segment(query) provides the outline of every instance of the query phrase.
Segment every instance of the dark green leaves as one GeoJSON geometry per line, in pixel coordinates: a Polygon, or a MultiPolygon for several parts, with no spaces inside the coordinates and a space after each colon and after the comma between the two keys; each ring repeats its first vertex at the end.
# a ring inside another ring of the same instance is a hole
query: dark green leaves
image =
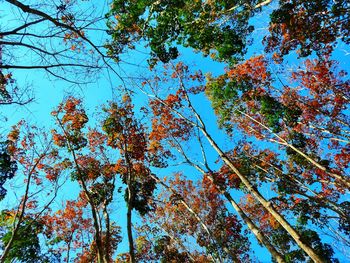
{"type": "MultiPolygon", "coordinates": [[[[15,261],[13,260],[18,260],[22,262],[35,263],[40,262],[41,256],[40,246],[38,234],[42,229],[42,224],[37,221],[33,221],[29,218],[27,218],[20,224],[19,229],[10,249],[9,253],[6,258],[5,262],[9,263],[15,261]]],[[[1,215],[0,230],[2,234],[1,240],[3,248],[8,244],[11,238],[12,234],[10,221],[6,219],[10,216],[6,211],[2,211],[1,215]]]]}
{"type": "Polygon", "coordinates": [[[144,40],[151,50],[151,62],[154,63],[159,60],[165,63],[170,61],[178,56],[178,51],[177,44],[186,47],[190,47],[201,52],[205,55],[212,54],[212,57],[220,61],[226,61],[233,62],[241,58],[245,52],[245,48],[247,43],[246,38],[252,31],[253,27],[248,25],[248,20],[253,14],[255,10],[254,7],[257,1],[230,1],[224,0],[207,2],[182,0],[172,1],[121,1],[117,0],[113,2],[111,11],[108,15],[109,19],[108,24],[109,28],[108,32],[112,35],[113,41],[108,46],[111,55],[117,57],[128,48],[133,48],[137,42],[144,40]]]}
{"type": "Polygon", "coordinates": [[[5,184],[7,180],[9,180],[13,178],[17,170],[17,165],[15,161],[11,160],[11,156],[8,151],[7,147],[8,143],[6,142],[1,142],[0,145],[0,202],[5,196],[7,191],[6,190],[3,185],[5,184]]]}

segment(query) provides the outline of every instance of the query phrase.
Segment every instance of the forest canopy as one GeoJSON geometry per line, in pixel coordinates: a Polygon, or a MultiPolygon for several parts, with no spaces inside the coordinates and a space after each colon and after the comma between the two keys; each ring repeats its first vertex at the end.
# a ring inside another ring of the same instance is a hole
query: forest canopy
{"type": "Polygon", "coordinates": [[[45,2],[32,0],[2,0],[1,4],[0,47],[0,117],[2,121],[0,143],[0,262],[78,262],[82,263],[139,262],[346,262],[350,260],[350,77],[350,2],[346,0],[116,0],[105,1],[85,0],[54,0],[45,2]]]}

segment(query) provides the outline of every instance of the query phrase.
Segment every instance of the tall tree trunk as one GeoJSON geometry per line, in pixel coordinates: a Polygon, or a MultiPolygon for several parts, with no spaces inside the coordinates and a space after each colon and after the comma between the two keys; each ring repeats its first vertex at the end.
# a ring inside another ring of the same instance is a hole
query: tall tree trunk
{"type": "MultiPolygon", "coordinates": [[[[149,175],[156,181],[156,182],[160,184],[169,191],[173,194],[180,197],[180,202],[186,209],[190,214],[192,214],[207,234],[210,240],[214,243],[219,243],[214,237],[213,233],[201,218],[191,207],[185,200],[176,190],[169,186],[159,179],[156,175],[152,174],[149,175]]],[[[238,262],[237,256],[225,246],[221,244],[218,245],[223,246],[224,251],[229,255],[230,255],[232,259],[234,262],[238,262]]],[[[221,258],[216,259],[220,262],[222,261],[221,258]]],[[[214,258],[215,257],[211,255],[211,257],[213,257],[214,258]]]]}
{"type": "MultiPolygon", "coordinates": [[[[317,263],[321,262],[325,262],[314,250],[314,249],[303,241],[300,235],[289,223],[273,206],[271,202],[267,201],[261,194],[245,176],[238,170],[230,159],[226,155],[216,143],[208,132],[204,123],[201,117],[198,113],[194,108],[188,95],[186,91],[183,82],[180,76],[180,81],[181,89],[184,91],[187,102],[190,109],[193,113],[198,122],[198,124],[190,120],[190,123],[199,129],[212,147],[216,151],[220,157],[224,162],[239,178],[248,190],[263,206],[281,225],[291,236],[297,244],[313,261],[317,263]]],[[[182,115],[180,116],[186,120],[189,120],[182,115]]]]}
{"type": "MultiPolygon", "coordinates": [[[[217,184],[215,180],[212,175],[213,173],[208,164],[204,152],[202,152],[204,159],[204,166],[206,167],[207,171],[206,171],[200,166],[196,163],[190,160],[186,154],[182,149],[183,148],[178,148],[180,154],[185,158],[186,162],[192,166],[197,170],[203,174],[203,176],[207,176],[216,187],[218,191],[222,193],[229,202],[240,216],[262,245],[266,247],[271,254],[274,259],[279,263],[285,262],[283,257],[275,248],[266,237],[264,234],[254,223],[239,206],[234,200],[229,192],[221,186],[217,184]]],[[[202,142],[200,141],[201,147],[203,151],[202,142]]]]}
{"type": "Polygon", "coordinates": [[[111,261],[110,257],[111,253],[110,248],[111,250],[110,237],[111,233],[110,232],[110,221],[109,214],[107,210],[108,201],[105,205],[104,203],[103,211],[103,215],[105,220],[106,230],[105,238],[104,243],[105,251],[104,260],[103,258],[104,263],[110,263],[111,261]]]}
{"type": "MultiPolygon", "coordinates": [[[[271,254],[274,259],[279,263],[284,263],[285,261],[283,257],[275,248],[270,242],[261,230],[255,224],[250,218],[241,208],[234,200],[229,192],[216,184],[214,179],[209,173],[209,178],[218,189],[225,197],[236,211],[261,244],[266,247],[266,248],[271,254]]],[[[208,175],[201,167],[191,162],[189,163],[192,165],[199,171],[204,175],[208,175]]]]}
{"type": "Polygon", "coordinates": [[[128,199],[127,218],[127,229],[129,246],[130,262],[130,263],[134,263],[135,261],[134,246],[133,242],[132,229],[132,198],[133,200],[132,190],[129,184],[128,189],[128,199]]]}
{"type": "Polygon", "coordinates": [[[66,262],[69,263],[70,258],[70,254],[71,244],[73,236],[73,233],[72,233],[69,239],[69,241],[67,245],[67,251],[66,262]]]}
{"type": "Polygon", "coordinates": [[[279,144],[290,148],[303,157],[314,166],[323,171],[343,184],[349,189],[350,189],[350,182],[349,178],[342,175],[337,174],[330,171],[327,168],[316,161],[308,155],[297,148],[293,145],[289,143],[284,139],[274,132],[268,127],[248,114],[239,110],[237,110],[237,111],[262,127],[269,132],[275,137],[279,140],[272,140],[275,142],[279,144]]]}
{"type": "Polygon", "coordinates": [[[60,119],[56,116],[56,120],[57,120],[66,138],[67,142],[68,149],[71,153],[73,158],[74,164],[76,168],[78,175],[78,179],[82,186],[84,193],[91,208],[91,212],[93,217],[93,224],[95,231],[94,239],[96,244],[97,252],[97,262],[99,263],[103,263],[104,257],[104,250],[101,233],[102,235],[102,230],[100,226],[99,213],[99,212],[95,205],[91,196],[88,188],[85,181],[84,180],[83,173],[80,166],[79,166],[74,148],[74,147],[71,146],[71,143],[69,139],[69,136],[64,127],[60,119]]]}
{"type": "Polygon", "coordinates": [[[19,206],[18,211],[15,217],[14,224],[14,228],[13,230],[9,241],[5,247],[2,254],[0,258],[0,262],[3,263],[5,262],[8,255],[12,247],[14,241],[15,241],[23,219],[24,219],[25,213],[26,204],[28,200],[29,196],[29,190],[32,176],[36,169],[40,161],[42,160],[49,148],[47,147],[42,155],[40,155],[29,172],[27,178],[26,188],[25,193],[23,198],[23,202],[21,202],[19,206]],[[17,215],[18,213],[18,220],[16,224],[16,221],[17,215]]]}
{"type": "Polygon", "coordinates": [[[79,166],[77,162],[74,150],[72,150],[73,157],[79,176],[79,180],[81,183],[89,204],[91,208],[91,212],[93,217],[93,223],[95,231],[95,233],[94,237],[96,245],[97,251],[97,261],[98,263],[102,263],[104,258],[104,250],[101,233],[102,235],[102,232],[100,226],[98,210],[96,208],[95,204],[94,204],[89,191],[85,182],[82,178],[82,174],[79,166]]]}
{"type": "Polygon", "coordinates": [[[273,206],[271,202],[267,201],[260,193],[244,175],[240,173],[240,172],[234,165],[231,161],[225,154],[208,133],[204,126],[200,128],[203,134],[207,139],[211,145],[219,155],[224,162],[239,178],[246,187],[249,192],[260,202],[263,206],[281,225],[291,236],[302,250],[315,262],[324,262],[324,260],[314,251],[312,247],[305,243],[302,239],[300,235],[289,223],[273,206]]]}
{"type": "Polygon", "coordinates": [[[245,213],[233,199],[231,195],[226,191],[224,191],[224,195],[243,220],[259,241],[262,245],[264,245],[271,254],[274,259],[279,263],[284,263],[285,261],[283,257],[275,248],[266,237],[262,232],[254,223],[245,213]]]}
{"type": "Polygon", "coordinates": [[[134,196],[133,185],[133,183],[132,164],[127,150],[128,148],[126,143],[124,143],[124,156],[126,161],[127,167],[127,177],[126,179],[128,192],[127,211],[127,227],[128,239],[129,247],[130,263],[135,263],[135,256],[133,239],[132,232],[132,214],[133,204],[132,204],[134,196]]]}

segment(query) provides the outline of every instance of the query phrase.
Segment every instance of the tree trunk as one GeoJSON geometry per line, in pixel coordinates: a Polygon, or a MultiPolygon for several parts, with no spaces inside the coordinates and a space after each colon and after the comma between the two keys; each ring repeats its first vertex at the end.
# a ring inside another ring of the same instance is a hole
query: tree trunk
{"type": "Polygon", "coordinates": [[[106,229],[105,240],[104,244],[103,244],[105,248],[105,252],[104,259],[103,258],[104,263],[110,263],[111,261],[110,256],[111,252],[110,250],[111,246],[110,241],[110,221],[109,214],[107,210],[107,206],[108,204],[109,203],[105,204],[104,203],[103,214],[105,221],[106,229]]]}
{"type": "Polygon", "coordinates": [[[127,177],[126,179],[128,192],[127,211],[127,227],[128,239],[129,247],[130,263],[136,263],[135,259],[134,246],[132,232],[132,212],[133,206],[132,204],[134,191],[133,190],[133,179],[132,168],[132,164],[130,160],[129,155],[127,151],[128,148],[126,142],[124,145],[124,149],[125,153],[124,156],[126,161],[127,167],[127,177]]]}
{"type": "Polygon", "coordinates": [[[284,263],[285,261],[283,257],[275,248],[265,236],[261,231],[254,223],[245,213],[233,199],[231,195],[226,191],[225,190],[224,195],[243,220],[246,223],[248,227],[253,233],[259,241],[260,243],[264,245],[271,254],[274,259],[279,263],[284,263]]]}
{"type": "MultiPolygon", "coordinates": [[[[13,243],[15,240],[17,236],[17,234],[20,228],[20,226],[25,215],[25,211],[27,200],[28,202],[29,190],[32,176],[36,169],[39,163],[43,158],[48,150],[48,148],[46,148],[45,152],[41,155],[39,157],[33,166],[28,174],[27,179],[26,188],[22,203],[20,203],[19,208],[19,212],[17,224],[15,224],[15,220],[14,223],[14,228],[12,232],[12,234],[9,241],[3,251],[3,253],[0,258],[0,262],[3,263],[6,261],[6,258],[12,247],[13,243]]],[[[16,213],[15,219],[13,219],[16,220],[17,215],[16,213]]]]}
{"type": "Polygon", "coordinates": [[[127,218],[127,229],[129,246],[130,262],[130,263],[134,263],[135,261],[134,248],[132,232],[132,200],[133,196],[132,195],[132,191],[129,185],[128,190],[128,199],[127,218]]]}
{"type": "Polygon", "coordinates": [[[308,244],[304,243],[300,235],[278,211],[272,206],[271,202],[267,201],[260,193],[250,182],[234,165],[231,161],[219,147],[216,143],[211,137],[208,133],[205,128],[201,127],[200,129],[211,145],[219,155],[226,165],[228,165],[231,170],[238,176],[247,189],[263,206],[281,225],[292,237],[301,249],[315,262],[319,263],[324,261],[308,244]]]}
{"type": "Polygon", "coordinates": [[[293,145],[289,143],[284,139],[277,134],[275,133],[268,127],[248,114],[244,112],[237,110],[237,111],[262,127],[266,130],[270,132],[273,136],[277,138],[279,140],[274,140],[277,144],[283,145],[290,148],[303,157],[314,166],[323,171],[343,184],[349,189],[350,189],[350,182],[349,178],[332,172],[324,166],[319,163],[293,145]]]}
{"type": "Polygon", "coordinates": [[[275,248],[256,225],[254,223],[245,213],[238,205],[233,199],[229,192],[224,189],[217,184],[212,176],[212,172],[205,160],[205,165],[208,170],[208,173],[201,167],[197,164],[191,161],[181,149],[180,152],[184,157],[187,163],[188,163],[204,175],[207,175],[208,177],[217,188],[225,197],[244,221],[248,227],[262,244],[266,247],[271,254],[274,259],[279,263],[283,263],[285,262],[283,257],[275,248]]]}
{"type": "Polygon", "coordinates": [[[243,174],[240,173],[240,172],[226,155],[216,143],[213,139],[208,132],[204,123],[202,119],[191,103],[187,93],[184,88],[181,78],[180,80],[181,87],[185,92],[186,99],[190,109],[194,114],[199,124],[197,124],[192,121],[189,122],[199,129],[206,138],[210,144],[224,162],[239,178],[248,190],[263,206],[281,225],[291,236],[297,244],[314,262],[318,263],[325,262],[313,249],[312,247],[305,243],[302,239],[300,235],[289,223],[272,205],[271,202],[267,201],[260,193],[243,174]]]}
{"type": "MultiPolygon", "coordinates": [[[[218,243],[215,239],[213,234],[207,225],[203,221],[200,217],[190,206],[178,192],[163,182],[156,176],[154,174],[150,174],[150,175],[156,182],[160,184],[173,194],[180,197],[180,201],[183,205],[195,218],[207,234],[210,239],[215,243],[218,243]]],[[[232,252],[225,246],[223,246],[224,251],[229,255],[230,255],[232,259],[234,262],[238,262],[237,256],[232,252]]],[[[218,260],[220,262],[222,261],[219,257],[218,260]]],[[[221,245],[222,247],[222,244],[218,244],[221,245]]],[[[212,255],[211,256],[214,258],[212,255]]]]}

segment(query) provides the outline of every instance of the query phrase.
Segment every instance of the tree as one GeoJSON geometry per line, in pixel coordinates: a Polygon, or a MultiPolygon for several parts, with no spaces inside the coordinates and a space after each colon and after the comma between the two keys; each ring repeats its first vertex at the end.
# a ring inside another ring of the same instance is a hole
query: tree
{"type": "MultiPolygon", "coordinates": [[[[96,131],[92,131],[87,135],[85,128],[88,118],[81,104],[80,100],[70,97],[51,114],[56,118],[61,134],[55,130],[52,131],[55,144],[60,147],[67,149],[71,165],[63,166],[63,169],[69,169],[72,165],[74,168],[71,172],[72,180],[77,181],[81,188],[81,197],[91,210],[93,228],[94,232],[94,236],[89,253],[92,258],[96,257],[98,262],[109,262],[111,256],[119,241],[118,237],[115,244],[113,234],[119,234],[112,231],[112,224],[109,217],[108,207],[113,199],[113,194],[115,187],[115,177],[116,171],[114,165],[110,163],[109,158],[104,158],[105,150],[102,143],[106,142],[106,137],[96,131]],[[85,146],[89,146],[90,151],[84,153],[85,146]],[[96,136],[99,141],[99,145],[94,144],[96,140],[96,136]],[[101,217],[104,219],[103,225],[101,217]]],[[[74,232],[74,228],[70,230],[74,232]]]]}
{"type": "Polygon", "coordinates": [[[249,243],[242,230],[242,226],[237,217],[229,212],[225,206],[219,191],[211,182],[207,177],[203,177],[202,182],[195,183],[178,174],[171,179],[169,187],[174,190],[166,194],[162,192],[157,199],[157,208],[155,213],[149,215],[151,221],[165,229],[174,236],[179,237],[188,235],[193,236],[198,244],[206,250],[206,254],[212,257],[207,259],[217,262],[236,261],[248,261],[249,243]]]}
{"type": "Polygon", "coordinates": [[[58,247],[58,251],[56,253],[61,255],[66,252],[66,256],[65,261],[70,263],[70,256],[71,250],[73,247],[76,251],[79,247],[86,251],[89,249],[85,247],[83,240],[82,242],[84,233],[91,233],[93,232],[91,220],[90,218],[83,218],[84,213],[83,208],[87,207],[86,201],[82,200],[77,201],[67,201],[64,210],[59,210],[55,212],[51,216],[49,213],[43,216],[42,218],[45,223],[45,233],[50,240],[49,242],[51,246],[57,246],[63,241],[64,245],[58,247]]]}
{"type": "Polygon", "coordinates": [[[129,1],[123,1],[115,0],[110,11],[108,24],[113,40],[108,46],[110,54],[117,57],[127,48],[134,48],[137,43],[142,40],[146,40],[151,49],[150,65],[154,65],[158,61],[167,62],[178,57],[179,53],[176,45],[182,45],[202,52],[206,55],[210,55],[220,61],[235,61],[243,55],[246,49],[247,42],[247,36],[252,32],[253,28],[248,22],[249,18],[261,9],[261,7],[270,3],[272,1],[257,1],[253,0],[241,1],[189,1],[185,0],[173,1],[143,1],[139,2],[129,1]]]}
{"type": "MultiPolygon", "coordinates": [[[[5,260],[2,262],[10,262],[17,259],[17,260],[29,262],[45,262],[44,255],[41,255],[40,244],[38,234],[42,231],[43,223],[39,221],[34,221],[30,218],[23,218],[20,225],[16,228],[17,230],[17,235],[21,237],[14,239],[11,245],[11,249],[8,253],[5,260]]],[[[10,243],[13,235],[12,229],[13,221],[15,220],[13,212],[3,210],[1,214],[1,223],[0,223],[2,235],[1,241],[5,247],[10,243]]]]}
{"type": "Polygon", "coordinates": [[[300,57],[305,57],[315,52],[320,56],[327,55],[329,51],[334,49],[339,37],[345,43],[349,44],[349,6],[347,1],[340,1],[334,2],[326,0],[318,1],[308,1],[308,2],[296,0],[289,1],[281,0],[277,9],[272,12],[269,30],[271,35],[266,37],[266,48],[267,52],[276,51],[279,55],[283,56],[296,49],[300,57]]]}
{"type": "Polygon", "coordinates": [[[39,171],[46,165],[49,166],[49,161],[52,155],[51,142],[34,126],[30,128],[22,121],[12,128],[12,130],[8,135],[8,139],[5,151],[5,163],[7,171],[12,177],[20,181],[23,188],[22,192],[18,192],[19,198],[13,198],[14,206],[12,210],[8,209],[2,210],[2,230],[3,234],[2,243],[2,254],[0,258],[0,262],[8,262],[9,258],[16,258],[21,260],[27,259],[33,262],[37,261],[41,252],[39,240],[44,225],[41,219],[41,215],[46,212],[57,196],[57,192],[62,185],[59,181],[52,182],[45,180],[45,175],[39,171]],[[39,207],[37,199],[40,194],[51,195],[39,207]],[[34,138],[41,138],[38,142],[34,142],[34,138]],[[6,159],[10,156],[10,160],[6,159]]]}
{"type": "MultiPolygon", "coordinates": [[[[306,71],[291,73],[291,78],[297,83],[302,84],[297,89],[306,88],[311,95],[303,96],[291,87],[283,85],[281,90],[275,88],[271,72],[267,71],[268,61],[261,56],[252,58],[230,70],[227,74],[220,77],[216,80],[210,80],[209,87],[206,91],[220,117],[220,123],[230,130],[236,123],[249,134],[253,134],[257,138],[271,141],[287,147],[287,153],[300,163],[304,160],[312,165],[322,173],[326,173],[328,177],[336,179],[338,183],[344,185],[347,189],[350,185],[349,180],[345,177],[343,168],[335,164],[332,168],[331,161],[327,161],[317,154],[317,147],[314,141],[315,136],[320,135],[320,130],[327,131],[333,118],[338,120],[339,125],[344,126],[344,131],[348,128],[346,115],[342,111],[347,109],[346,102],[348,95],[348,81],[343,81],[333,74],[330,68],[334,66],[335,61],[325,62],[305,60],[306,71]],[[232,113],[236,113],[237,119],[230,117],[232,113]],[[325,86],[318,84],[324,82],[325,86]],[[326,166],[321,163],[328,162],[326,166]]],[[[347,138],[338,133],[339,138],[326,137],[329,143],[340,140],[346,144],[347,138]]],[[[346,74],[344,71],[341,75],[346,74]]]]}
{"type": "Polygon", "coordinates": [[[68,1],[38,4],[34,2],[24,4],[20,1],[14,0],[8,0],[5,4],[9,12],[18,13],[18,16],[11,26],[2,28],[0,33],[1,59],[0,67],[1,71],[18,70],[42,69],[54,77],[75,83],[80,83],[79,79],[68,78],[64,75],[85,74],[85,78],[99,67],[98,56],[103,55],[98,46],[89,39],[88,32],[101,18],[94,16],[94,10],[87,7],[87,12],[79,12],[78,6],[78,1],[68,1]]]}
{"type": "MultiPolygon", "coordinates": [[[[331,193],[340,190],[342,194],[350,185],[343,166],[347,156],[347,138],[338,132],[330,131],[337,136],[324,138],[333,141],[345,143],[340,148],[341,154],[337,156],[338,164],[328,160],[321,152],[324,148],[323,144],[317,144],[314,138],[316,134],[310,133],[309,124],[307,131],[301,127],[312,120],[325,122],[337,120],[346,131],[347,127],[346,105],[348,86],[347,81],[341,81],[330,69],[335,65],[329,58],[337,35],[343,34],[343,41],[347,41],[347,27],[348,19],[344,12],[348,8],[345,2],[328,4],[329,1],[313,1],[306,3],[299,1],[282,1],[272,14],[271,27],[272,37],[267,37],[267,50],[271,51],[273,46],[280,47],[280,53],[273,54],[272,59],[279,63],[283,61],[282,56],[299,47],[301,56],[306,56],[315,50],[321,59],[317,61],[305,60],[306,74],[297,72],[292,74],[292,81],[309,89],[305,96],[286,86],[279,75],[266,69],[273,64],[262,56],[253,57],[240,64],[233,64],[232,60],[239,51],[232,52],[223,60],[232,62],[226,74],[216,78],[209,78],[209,83],[206,87],[206,91],[223,123],[230,133],[239,125],[248,135],[273,142],[285,147],[289,160],[284,165],[293,164],[295,169],[304,177],[300,184],[305,184],[321,183],[322,189],[317,198],[302,195],[310,200],[330,206],[344,217],[344,211],[331,193]],[[278,76],[272,78],[272,73],[278,76]]],[[[118,41],[125,35],[127,39],[132,41],[143,39],[150,45],[153,58],[158,56],[159,61],[167,62],[177,57],[176,51],[173,55],[165,50],[165,44],[176,43],[209,53],[208,49],[220,56],[221,49],[213,39],[204,39],[205,44],[199,48],[190,41],[192,34],[187,31],[182,19],[187,19],[186,12],[203,6],[204,13],[207,3],[200,2],[193,5],[186,2],[177,3],[171,7],[182,15],[171,15],[167,5],[159,2],[142,4],[139,9],[130,2],[128,7],[123,3],[116,2],[113,7],[116,23],[111,26],[117,48],[113,50],[117,55],[127,46],[128,41],[118,41]],[[165,19],[167,15],[175,18],[175,22],[171,23],[165,19]],[[124,31],[128,24],[133,26],[131,31],[124,31]],[[164,57],[158,52],[157,47],[164,51],[164,57]],[[157,30],[167,33],[157,36],[157,30]],[[154,19],[157,23],[147,23],[154,19]],[[142,16],[147,11],[148,16],[142,16]]],[[[247,188],[272,215],[293,237],[296,242],[317,262],[323,261],[307,244],[303,244],[297,231],[290,226],[273,206],[258,193],[253,184],[232,162],[209,136],[200,118],[194,121],[182,112],[181,100],[186,100],[186,91],[183,95],[184,83],[188,82],[189,78],[180,81],[180,91],[163,100],[157,97],[153,104],[167,108],[156,110],[155,115],[162,116],[159,121],[153,121],[153,126],[157,128],[158,140],[170,136],[186,140],[192,126],[203,132],[211,144],[223,159],[228,167],[239,177],[247,188]],[[169,134],[165,134],[167,125],[169,134]],[[166,123],[169,118],[173,120],[166,123]]],[[[320,131],[324,134],[329,132],[329,125],[317,129],[319,124],[312,124],[312,129],[320,131]]],[[[194,35],[200,35],[201,26],[191,28],[194,35]]],[[[291,179],[294,183],[296,179],[294,170],[291,179]]],[[[217,12],[212,12],[213,17],[217,18],[217,12]]],[[[190,17],[194,23],[200,20],[190,17]]],[[[341,70],[341,77],[346,74],[341,70]]],[[[193,115],[198,117],[194,110],[193,115]]],[[[237,12],[242,11],[237,7],[237,12]]],[[[246,34],[241,39],[246,39],[246,34]]],[[[201,11],[193,13],[201,14],[201,11]]]]}
{"type": "MultiPolygon", "coordinates": [[[[203,121],[198,113],[192,106],[187,90],[194,90],[191,88],[186,88],[184,83],[188,83],[191,77],[196,76],[195,74],[189,74],[186,67],[181,64],[174,67],[174,73],[170,75],[179,80],[179,84],[180,88],[175,95],[169,95],[165,100],[158,97],[151,103],[154,110],[154,117],[153,126],[156,135],[161,131],[162,136],[157,138],[161,140],[170,135],[174,147],[180,146],[176,139],[183,140],[188,140],[191,129],[185,129],[177,124],[182,123],[199,131],[209,143],[228,167],[239,179],[246,188],[248,192],[252,194],[264,208],[268,210],[272,217],[276,219],[281,225],[293,238],[297,243],[312,259],[313,256],[315,260],[322,261],[322,258],[318,256],[308,244],[303,242],[298,232],[284,217],[272,204],[272,200],[268,201],[261,194],[249,177],[234,160],[232,160],[229,154],[223,152],[208,132],[203,121]],[[176,120],[176,115],[181,121],[172,122],[172,120],[176,120]]],[[[180,148],[180,152],[186,157],[186,153],[180,148]]],[[[214,177],[213,179],[214,183],[218,184],[214,177]]],[[[188,158],[185,161],[190,162],[188,158]]],[[[225,188],[227,186],[223,184],[225,188]]]]}
{"type": "Polygon", "coordinates": [[[69,96],[52,112],[56,125],[50,134],[21,123],[15,126],[0,146],[0,198],[6,202],[14,194],[15,184],[20,180],[19,197],[1,212],[1,263],[13,260],[52,262],[63,260],[67,262],[247,262],[255,258],[249,243],[265,246],[275,262],[337,262],[335,251],[349,246],[350,206],[347,200],[350,187],[349,170],[350,123],[349,118],[349,78],[339,58],[340,47],[349,45],[349,5],[347,1],[317,1],[281,0],[272,4],[271,0],[220,1],[150,1],[113,1],[106,17],[98,17],[97,9],[88,9],[94,4],[75,1],[42,3],[5,0],[5,4],[19,13],[16,23],[7,24],[0,34],[0,104],[27,104],[32,96],[22,97],[12,76],[13,70],[26,69],[43,69],[51,76],[67,81],[75,85],[94,80],[97,69],[130,74],[125,68],[113,68],[114,62],[120,66],[127,51],[143,52],[148,62],[140,77],[134,76],[123,80],[121,92],[98,113],[90,114],[80,99],[69,96]],[[186,47],[215,61],[216,69],[195,70],[178,60],[186,47]],[[125,216],[128,249],[118,254],[123,231],[116,221],[125,216]],[[58,191],[63,186],[73,190],[68,198],[58,191]],[[218,121],[218,127],[213,122],[207,99],[211,104],[218,121]],[[96,26],[102,38],[109,37],[105,44],[97,43],[96,26]],[[262,28],[255,31],[256,19],[263,14],[262,28]],[[125,209],[115,209],[118,198],[125,201],[125,209]],[[26,65],[17,63],[27,54],[26,65]],[[61,205],[53,200],[62,199],[61,205]]]}
{"type": "Polygon", "coordinates": [[[129,248],[130,262],[135,262],[134,242],[132,235],[132,210],[134,209],[142,215],[144,215],[151,210],[149,203],[149,199],[152,195],[155,188],[155,180],[150,176],[151,172],[147,164],[147,141],[142,127],[135,118],[130,98],[128,95],[124,95],[123,102],[119,105],[115,103],[111,104],[109,109],[104,109],[109,115],[105,120],[103,124],[103,130],[106,132],[109,146],[115,149],[119,149],[122,159],[119,161],[120,165],[120,173],[122,180],[127,186],[125,194],[125,199],[127,203],[127,225],[129,244],[129,248]]]}

